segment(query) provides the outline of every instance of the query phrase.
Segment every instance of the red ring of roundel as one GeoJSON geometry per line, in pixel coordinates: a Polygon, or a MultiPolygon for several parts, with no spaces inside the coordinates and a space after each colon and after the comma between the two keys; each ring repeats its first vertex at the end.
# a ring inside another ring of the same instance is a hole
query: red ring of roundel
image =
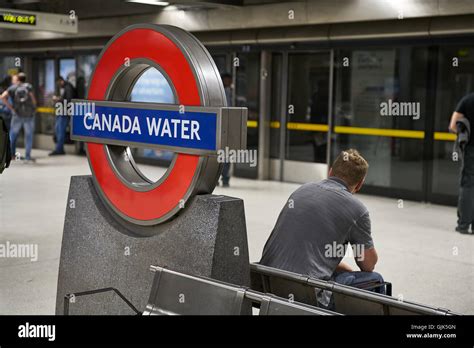
{"type": "MultiPolygon", "coordinates": [[[[109,83],[114,75],[123,65],[126,59],[146,58],[155,62],[166,72],[175,88],[180,105],[201,105],[197,84],[193,73],[186,58],[181,51],[171,40],[161,33],[150,29],[138,28],[129,31],[116,38],[103,54],[97,65],[91,81],[88,97],[91,100],[104,100],[109,83]]],[[[90,165],[96,180],[107,200],[120,212],[130,218],[143,221],[159,219],[164,216],[177,206],[184,197],[192,183],[195,172],[198,168],[199,156],[186,154],[178,154],[174,165],[166,179],[158,186],[152,190],[144,192],[134,190],[124,184],[115,174],[106,156],[105,146],[97,143],[87,143],[90,165]]]]}

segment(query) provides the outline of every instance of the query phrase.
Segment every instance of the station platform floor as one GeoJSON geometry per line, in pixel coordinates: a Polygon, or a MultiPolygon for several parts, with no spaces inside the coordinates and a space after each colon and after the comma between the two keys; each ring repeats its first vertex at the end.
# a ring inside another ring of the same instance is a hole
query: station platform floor
{"type": "MultiPolygon", "coordinates": [[[[33,164],[15,163],[0,176],[0,243],[38,244],[38,260],[33,262],[28,259],[14,258],[0,258],[0,315],[37,314],[54,314],[58,269],[64,216],[70,176],[90,174],[86,157],[72,156],[48,157],[46,151],[34,150],[33,155],[38,160],[33,164]]],[[[462,235],[454,231],[456,216],[456,208],[406,201],[401,208],[398,200],[373,196],[357,195],[368,207],[371,215],[373,236],[380,258],[375,269],[393,284],[393,296],[466,314],[474,314],[474,235],[462,235]]],[[[217,187],[214,193],[238,197],[244,199],[251,262],[259,261],[264,244],[271,231],[281,209],[298,184],[231,178],[231,188],[217,187]]],[[[158,175],[165,169],[147,166],[146,171],[158,175]]],[[[353,260],[347,260],[355,267],[353,260]]]]}

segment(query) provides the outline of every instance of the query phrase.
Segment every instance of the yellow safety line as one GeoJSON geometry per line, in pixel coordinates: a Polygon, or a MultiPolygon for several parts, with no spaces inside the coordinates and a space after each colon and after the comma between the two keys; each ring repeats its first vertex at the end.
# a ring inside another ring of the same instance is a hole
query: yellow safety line
{"type": "Polygon", "coordinates": [[[288,122],[287,125],[287,129],[291,130],[312,131],[327,132],[329,128],[327,124],[318,124],[304,123],[300,123],[288,122]]]}
{"type": "Polygon", "coordinates": [[[249,120],[248,122],[247,120],[247,127],[250,128],[257,128],[258,126],[258,121],[253,121],[249,120]]]}
{"type": "Polygon", "coordinates": [[[419,139],[423,139],[425,135],[424,131],[406,130],[391,129],[369,128],[354,127],[340,126],[334,126],[335,133],[346,134],[370,135],[375,136],[395,137],[408,138],[419,139]]]}
{"type": "MultiPolygon", "coordinates": [[[[342,126],[335,126],[334,129],[335,133],[344,134],[369,135],[376,136],[395,137],[419,139],[423,139],[425,135],[424,131],[406,130],[391,129],[369,128],[342,126]]],[[[309,131],[328,132],[329,128],[328,125],[322,124],[288,122],[286,128],[290,130],[303,131],[309,131]]],[[[434,140],[449,141],[455,141],[457,135],[446,132],[434,132],[434,140]]],[[[36,111],[40,113],[48,113],[53,114],[55,113],[55,109],[51,107],[37,107],[36,111]]],[[[258,121],[254,120],[247,121],[247,128],[258,128],[258,121]]],[[[281,125],[279,121],[270,121],[270,127],[276,129],[280,128],[281,125]]]]}
{"type": "Polygon", "coordinates": [[[447,141],[455,141],[456,139],[456,135],[452,133],[446,132],[434,132],[434,136],[433,134],[434,140],[447,141]]]}
{"type": "MultiPolygon", "coordinates": [[[[291,130],[310,131],[316,131],[327,132],[329,128],[328,125],[324,124],[319,124],[299,123],[298,123],[291,122],[287,123],[287,129],[291,130]]],[[[250,128],[254,128],[258,127],[258,121],[253,120],[251,121],[247,121],[247,127],[250,128]]],[[[280,122],[278,121],[274,121],[270,122],[270,128],[272,128],[276,129],[280,128],[280,122]]]]}
{"type": "MultiPolygon", "coordinates": [[[[335,126],[334,130],[335,133],[344,134],[369,135],[375,136],[396,137],[418,139],[424,139],[425,135],[425,131],[391,129],[371,128],[340,126],[335,126]]],[[[290,130],[305,131],[311,131],[328,132],[329,126],[325,124],[302,123],[288,122],[286,128],[290,130]]],[[[280,128],[281,125],[279,121],[273,121],[269,123],[271,128],[280,128]]],[[[248,121],[248,128],[254,128],[258,127],[258,121],[248,121]]],[[[435,133],[435,139],[438,139],[436,135],[435,133]]]]}
{"type": "Polygon", "coordinates": [[[55,109],[51,107],[37,107],[36,110],[37,112],[42,113],[53,113],[53,114],[55,113],[55,109]]]}

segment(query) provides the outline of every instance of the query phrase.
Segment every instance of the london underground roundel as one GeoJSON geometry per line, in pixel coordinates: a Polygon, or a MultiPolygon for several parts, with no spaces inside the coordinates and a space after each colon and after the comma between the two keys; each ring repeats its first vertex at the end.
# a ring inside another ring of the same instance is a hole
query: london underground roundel
{"type": "Polygon", "coordinates": [[[217,183],[221,168],[217,160],[217,151],[225,149],[244,149],[246,145],[246,131],[247,109],[227,107],[224,88],[218,71],[209,53],[193,35],[176,27],[145,24],[131,26],[118,33],[107,44],[101,53],[90,82],[86,100],[74,100],[71,126],[71,138],[87,142],[87,154],[96,188],[105,205],[127,224],[140,227],[153,226],[169,220],[177,215],[194,195],[202,193],[211,193],[217,183]],[[143,103],[129,102],[134,83],[149,68],[157,68],[167,80],[175,95],[176,104],[143,103]],[[174,156],[167,171],[159,181],[153,182],[139,171],[129,147],[155,148],[174,152],[174,156]]]}

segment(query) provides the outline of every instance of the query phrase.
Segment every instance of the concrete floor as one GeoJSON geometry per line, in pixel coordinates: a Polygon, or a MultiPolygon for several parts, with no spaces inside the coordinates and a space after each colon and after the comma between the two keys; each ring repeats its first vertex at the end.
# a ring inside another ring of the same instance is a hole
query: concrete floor
{"type": "MultiPolygon", "coordinates": [[[[15,163],[0,176],[0,243],[38,244],[38,259],[35,263],[28,259],[14,258],[0,258],[0,314],[53,314],[54,310],[61,239],[70,176],[91,173],[85,157],[68,156],[49,158],[45,151],[34,150],[33,155],[38,159],[36,164],[15,163]]],[[[467,314],[474,314],[474,237],[453,232],[456,218],[456,208],[405,201],[402,208],[395,199],[359,195],[360,199],[366,204],[371,213],[374,238],[379,255],[379,262],[376,269],[392,282],[394,296],[467,314]]],[[[230,188],[216,188],[215,193],[244,198],[251,261],[258,261],[265,242],[272,229],[280,210],[290,194],[299,185],[267,181],[257,181],[233,178],[230,188]]],[[[149,166],[145,172],[159,174],[163,169],[149,166]]]]}

